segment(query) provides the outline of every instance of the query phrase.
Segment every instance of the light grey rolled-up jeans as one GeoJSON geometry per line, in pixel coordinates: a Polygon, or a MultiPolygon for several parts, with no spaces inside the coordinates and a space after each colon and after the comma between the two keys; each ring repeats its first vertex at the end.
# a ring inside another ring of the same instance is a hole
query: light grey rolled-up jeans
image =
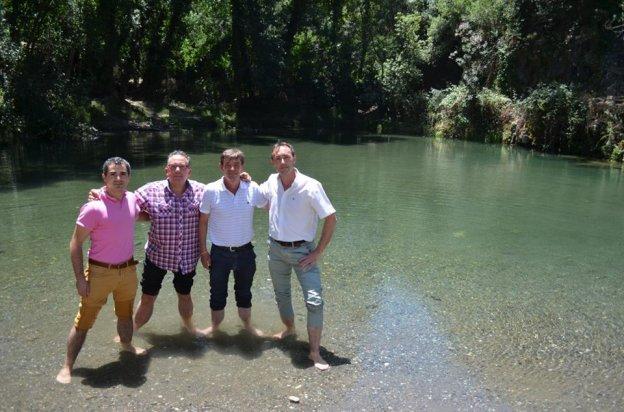
{"type": "Polygon", "coordinates": [[[315,246],[313,242],[307,242],[298,247],[285,247],[269,238],[268,265],[274,289],[276,301],[281,317],[287,319],[294,319],[294,313],[291,295],[291,274],[294,269],[302,289],[307,311],[307,327],[322,327],[323,321],[323,303],[320,269],[316,263],[305,271],[299,266],[299,261],[313,250],[315,246]]]}

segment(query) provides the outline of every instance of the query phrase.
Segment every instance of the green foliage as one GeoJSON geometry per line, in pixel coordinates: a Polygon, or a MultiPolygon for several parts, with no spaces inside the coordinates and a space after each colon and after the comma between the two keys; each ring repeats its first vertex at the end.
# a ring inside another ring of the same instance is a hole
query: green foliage
{"type": "Polygon", "coordinates": [[[105,124],[104,117],[131,116],[133,111],[109,110],[124,105],[124,98],[145,101],[157,107],[167,107],[171,100],[205,108],[213,122],[223,129],[232,130],[238,125],[257,127],[291,125],[369,128],[398,121],[418,127],[427,114],[434,134],[454,138],[522,144],[542,150],[622,158],[620,96],[624,91],[624,5],[618,1],[484,0],[337,0],[317,2],[298,0],[70,0],[31,1],[1,0],[0,19],[0,126],[3,134],[14,132],[57,139],[80,135],[90,123],[105,124]],[[602,102],[607,95],[615,95],[613,106],[602,102]],[[91,101],[106,101],[103,111],[91,101]]]}
{"type": "Polygon", "coordinates": [[[7,138],[14,132],[19,132],[22,123],[14,111],[14,106],[11,81],[13,69],[18,58],[19,51],[16,45],[10,40],[8,28],[5,21],[3,10],[0,8],[0,140],[7,138]]]}
{"type": "Polygon", "coordinates": [[[426,41],[421,37],[422,29],[422,17],[419,13],[405,14],[398,13],[396,17],[395,33],[397,45],[397,52],[382,63],[377,74],[377,79],[386,93],[386,98],[391,101],[393,110],[398,114],[411,114],[417,111],[422,103],[422,68],[425,64],[427,58],[426,41]]]}
{"type": "Polygon", "coordinates": [[[585,128],[587,121],[587,107],[576,92],[567,85],[553,83],[553,84],[540,86],[519,103],[523,125],[521,133],[531,146],[543,151],[558,153],[584,154],[593,152],[593,148],[588,138],[585,128]]]}
{"type": "Polygon", "coordinates": [[[8,35],[20,41],[2,40],[7,47],[2,47],[2,60],[9,62],[10,67],[3,74],[5,101],[11,101],[12,108],[1,110],[5,113],[10,113],[9,128],[33,137],[54,138],[60,136],[65,138],[73,136],[88,120],[85,108],[85,101],[80,98],[81,91],[80,80],[75,78],[75,72],[69,60],[79,52],[82,36],[82,32],[78,26],[81,19],[81,11],[75,3],[53,2],[46,4],[34,2],[7,2],[5,16],[10,28],[15,29],[8,35]],[[31,19],[30,13],[36,14],[36,20],[31,19]]]}
{"type": "MultiPolygon", "coordinates": [[[[186,69],[193,67],[201,63],[204,58],[216,47],[222,42],[231,30],[231,24],[229,17],[228,2],[224,0],[217,1],[194,1],[188,13],[183,18],[184,23],[188,30],[187,34],[182,40],[179,53],[182,60],[182,67],[186,69]]],[[[217,62],[216,67],[220,64],[226,63],[226,67],[220,67],[225,70],[230,62],[217,62]]]]}
{"type": "Polygon", "coordinates": [[[601,154],[606,158],[620,162],[624,160],[624,101],[615,99],[612,97],[590,99],[588,103],[589,109],[589,132],[593,139],[600,147],[601,154]]]}
{"type": "Polygon", "coordinates": [[[491,143],[501,143],[510,134],[511,130],[514,112],[514,105],[512,100],[508,97],[491,89],[482,89],[477,96],[479,109],[479,118],[475,121],[479,128],[479,132],[483,135],[485,141],[491,143]]]}
{"type": "Polygon", "coordinates": [[[439,137],[457,139],[472,139],[475,135],[475,131],[471,121],[472,113],[476,104],[476,96],[466,85],[462,85],[452,86],[443,90],[432,90],[429,99],[428,106],[430,122],[434,136],[439,137]]]}
{"type": "Polygon", "coordinates": [[[428,109],[431,127],[435,136],[458,139],[475,140],[489,142],[501,142],[507,130],[513,105],[511,99],[488,88],[477,92],[463,84],[440,91],[436,90],[431,92],[428,109]]]}

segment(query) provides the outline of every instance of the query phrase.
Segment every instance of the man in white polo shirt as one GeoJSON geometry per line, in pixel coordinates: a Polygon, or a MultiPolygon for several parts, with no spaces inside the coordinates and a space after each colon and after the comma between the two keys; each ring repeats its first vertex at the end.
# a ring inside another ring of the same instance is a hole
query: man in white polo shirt
{"type": "Polygon", "coordinates": [[[240,175],[243,170],[245,158],[243,152],[237,149],[227,149],[222,154],[220,160],[220,169],[223,175],[221,179],[206,185],[200,207],[199,240],[201,264],[210,271],[210,301],[212,325],[200,332],[207,335],[217,331],[224,318],[224,310],[226,303],[228,283],[230,271],[234,273],[234,287],[238,313],[246,330],[255,335],[262,333],[251,325],[251,303],[252,297],[251,288],[256,268],[255,255],[252,243],[253,233],[253,217],[254,207],[263,207],[267,202],[262,196],[256,183],[241,180],[240,175]],[[208,231],[212,246],[209,253],[206,240],[208,231]]]}
{"type": "Polygon", "coordinates": [[[335,210],[318,181],[299,172],[295,167],[296,158],[293,146],[286,142],[279,142],[274,145],[271,156],[271,160],[277,172],[273,174],[261,186],[261,192],[269,202],[269,267],[281,319],[286,329],[274,336],[279,339],[295,334],[294,314],[291,296],[291,273],[294,268],[302,289],[307,310],[307,326],[310,350],[309,356],[317,369],[325,370],[330,367],[320,354],[320,345],[323,323],[323,302],[320,272],[317,261],[331,240],[336,224],[335,210]],[[325,219],[318,245],[314,244],[319,219],[325,219]]]}

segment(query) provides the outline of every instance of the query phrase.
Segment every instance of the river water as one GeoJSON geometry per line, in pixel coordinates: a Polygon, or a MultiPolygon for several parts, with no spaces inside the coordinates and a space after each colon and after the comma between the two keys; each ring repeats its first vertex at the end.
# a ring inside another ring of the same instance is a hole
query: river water
{"type": "MultiPolygon", "coordinates": [[[[43,144],[0,150],[0,278],[0,391],[5,407],[19,409],[139,409],[172,410],[201,409],[233,410],[242,408],[323,410],[578,409],[621,410],[624,406],[624,281],[622,242],[624,234],[624,172],[618,167],[498,146],[406,136],[301,136],[294,139],[300,171],[321,180],[338,213],[339,225],[322,263],[326,305],[323,353],[333,367],[326,373],[315,371],[306,361],[305,313],[300,299],[295,300],[299,337],[284,343],[252,338],[241,332],[231,292],[222,334],[210,339],[195,339],[182,333],[170,274],[166,279],[152,319],[134,340],[150,350],[145,359],[119,354],[113,341],[115,326],[111,302],[102,311],[77,361],[74,380],[66,387],[53,381],[64,357],[66,336],[78,306],[67,245],[79,210],[89,188],[101,186],[98,169],[106,156],[124,155],[133,165],[131,188],[162,178],[167,152],[179,147],[192,157],[192,178],[205,183],[219,178],[219,152],[235,145],[247,154],[246,166],[256,181],[262,181],[272,171],[267,159],[275,136],[217,137],[204,132],[115,135],[84,144],[60,145],[43,144]],[[288,403],[291,395],[300,397],[300,404],[288,403]]],[[[255,224],[258,270],[254,284],[253,322],[262,330],[275,333],[280,327],[266,263],[267,216],[257,210],[255,224]]],[[[208,278],[200,267],[193,291],[196,322],[202,327],[209,325],[208,278]]],[[[148,225],[138,225],[135,255],[141,258],[148,225]]]]}

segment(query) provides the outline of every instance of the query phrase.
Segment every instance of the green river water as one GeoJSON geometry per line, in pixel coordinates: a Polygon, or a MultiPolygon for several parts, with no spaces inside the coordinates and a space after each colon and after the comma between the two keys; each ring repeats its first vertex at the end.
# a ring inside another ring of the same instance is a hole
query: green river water
{"type": "MultiPolygon", "coordinates": [[[[223,334],[212,339],[194,339],[181,332],[173,289],[168,274],[152,319],[136,337],[136,343],[151,350],[144,360],[118,354],[112,339],[115,329],[111,302],[103,309],[76,363],[76,378],[66,387],[53,381],[64,357],[66,336],[78,306],[67,246],[79,208],[91,187],[101,186],[98,170],[106,156],[125,156],[133,166],[131,189],[162,177],[167,152],[179,147],[192,157],[192,178],[205,183],[219,178],[219,152],[228,147],[240,147],[247,155],[246,168],[259,183],[272,172],[268,158],[275,136],[215,137],[203,132],[175,132],[163,134],[137,134],[107,137],[81,145],[40,145],[0,150],[0,356],[0,390],[5,407],[19,409],[139,409],[172,410],[199,409],[233,410],[242,408],[346,410],[481,409],[576,409],[621,410],[624,406],[624,171],[618,167],[497,146],[405,136],[321,136],[294,139],[300,170],[322,182],[340,218],[334,238],[323,259],[326,311],[323,347],[332,367],[327,373],[317,372],[305,362],[305,318],[301,298],[296,301],[298,340],[287,343],[253,339],[239,332],[232,292],[229,297],[223,334]],[[289,404],[290,394],[302,398],[299,404],[289,404]]],[[[267,214],[257,210],[254,228],[258,268],[254,285],[254,324],[265,331],[278,331],[279,323],[266,263],[267,214]]],[[[208,278],[200,267],[193,291],[196,322],[203,327],[209,325],[208,278]]],[[[141,259],[148,225],[138,225],[135,255],[141,259]]]]}

